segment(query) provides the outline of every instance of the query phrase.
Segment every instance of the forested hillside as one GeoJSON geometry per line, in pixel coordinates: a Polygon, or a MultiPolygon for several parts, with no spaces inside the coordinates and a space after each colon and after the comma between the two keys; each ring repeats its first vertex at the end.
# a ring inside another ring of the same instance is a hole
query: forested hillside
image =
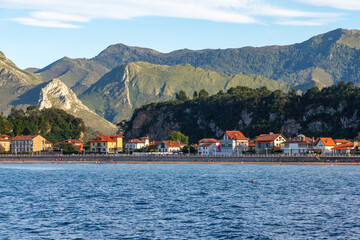
{"type": "Polygon", "coordinates": [[[186,135],[190,136],[190,142],[194,142],[204,137],[220,137],[225,130],[239,129],[247,136],[253,138],[261,133],[280,132],[290,137],[300,133],[313,137],[322,136],[327,136],[339,138],[356,138],[360,129],[360,87],[355,87],[352,82],[347,83],[342,82],[338,84],[320,90],[316,87],[310,88],[305,94],[297,95],[294,90],[287,93],[279,91],[271,91],[264,87],[256,89],[241,87],[231,88],[225,93],[221,91],[217,94],[208,97],[204,94],[199,97],[183,101],[179,100],[145,105],[135,111],[132,118],[128,123],[126,137],[135,137],[147,135],[154,139],[161,139],[167,136],[174,130],[179,130],[186,135]]]}

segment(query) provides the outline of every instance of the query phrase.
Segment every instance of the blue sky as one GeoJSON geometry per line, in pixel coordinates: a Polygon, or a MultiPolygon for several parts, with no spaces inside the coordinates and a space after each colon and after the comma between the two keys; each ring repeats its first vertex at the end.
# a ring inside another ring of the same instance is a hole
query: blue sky
{"type": "Polygon", "coordinates": [[[0,0],[0,24],[2,31],[0,39],[0,50],[21,68],[34,67],[41,68],[65,56],[73,58],[90,58],[96,55],[111,44],[122,43],[132,46],[148,47],[163,52],[167,52],[184,48],[194,49],[217,48],[235,48],[247,46],[283,45],[301,42],[311,37],[337,28],[360,29],[360,0],[354,0],[238,0],[64,0],[60,1],[52,0],[0,0]]]}

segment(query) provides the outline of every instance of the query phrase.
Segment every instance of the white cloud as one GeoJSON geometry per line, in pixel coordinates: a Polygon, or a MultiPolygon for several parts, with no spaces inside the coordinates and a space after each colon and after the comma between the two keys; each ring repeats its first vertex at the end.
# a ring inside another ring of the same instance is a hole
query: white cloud
{"type": "Polygon", "coordinates": [[[281,25],[296,26],[320,26],[325,24],[325,23],[320,21],[314,20],[297,20],[292,21],[278,21],[274,23],[281,25]]]}
{"type": "MultiPolygon", "coordinates": [[[[93,19],[131,19],[137,17],[155,16],[180,18],[197,19],[220,22],[227,22],[247,24],[262,23],[270,20],[268,18],[276,19],[281,22],[297,22],[301,18],[313,19],[316,21],[321,19],[322,25],[326,23],[325,19],[332,17],[338,17],[339,14],[324,12],[311,12],[284,8],[268,3],[271,0],[64,0],[60,1],[50,0],[0,0],[0,6],[3,8],[13,8],[30,10],[29,16],[13,19],[22,24],[42,26],[72,28],[78,26],[78,22],[87,22],[93,19]]],[[[298,0],[301,1],[309,1],[307,0],[298,0]]]]}
{"type": "Polygon", "coordinates": [[[351,10],[360,10],[360,1],[358,0],[297,0],[297,1],[308,4],[316,6],[322,6],[334,8],[338,9],[351,10]]]}

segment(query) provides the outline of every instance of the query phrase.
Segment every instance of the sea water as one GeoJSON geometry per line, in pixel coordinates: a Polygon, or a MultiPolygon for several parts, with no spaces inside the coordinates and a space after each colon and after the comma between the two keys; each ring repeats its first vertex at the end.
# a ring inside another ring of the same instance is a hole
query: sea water
{"type": "Polygon", "coordinates": [[[360,166],[298,165],[231,165],[209,164],[1,164],[0,169],[0,239],[7,239],[340,239],[360,239],[360,166]]]}

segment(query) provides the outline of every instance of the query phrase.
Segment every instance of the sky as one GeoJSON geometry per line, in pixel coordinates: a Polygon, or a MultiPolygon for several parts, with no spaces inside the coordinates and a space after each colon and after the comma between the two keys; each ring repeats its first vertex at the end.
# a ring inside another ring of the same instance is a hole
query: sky
{"type": "Polygon", "coordinates": [[[360,0],[178,0],[22,0],[0,0],[0,50],[19,67],[23,69],[30,67],[42,68],[65,56],[73,58],[92,58],[110,45],[120,43],[132,46],[151,48],[165,53],[184,48],[195,50],[210,48],[216,49],[237,48],[248,46],[286,45],[305,41],[313,36],[339,28],[352,29],[360,29],[360,0]]]}

